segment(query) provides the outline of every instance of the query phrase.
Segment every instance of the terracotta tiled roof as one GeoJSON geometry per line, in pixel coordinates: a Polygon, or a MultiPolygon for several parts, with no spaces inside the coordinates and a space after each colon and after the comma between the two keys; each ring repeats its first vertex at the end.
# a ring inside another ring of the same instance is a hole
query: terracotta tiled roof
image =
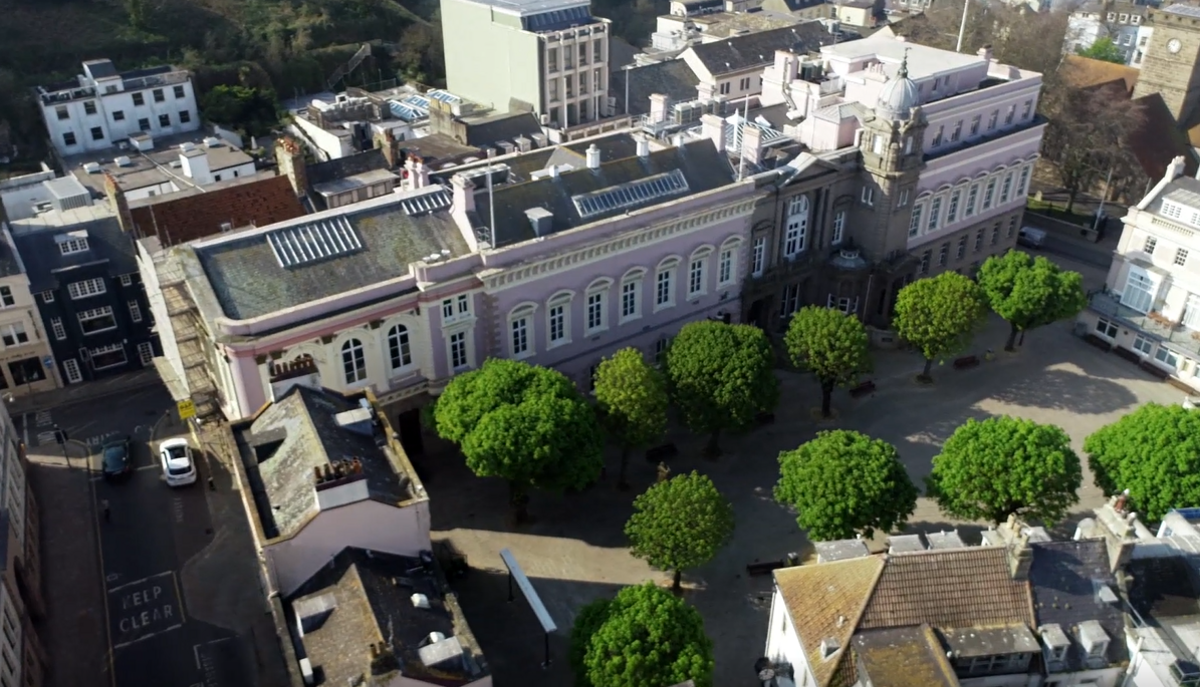
{"type": "Polygon", "coordinates": [[[304,210],[296,196],[287,176],[281,175],[224,187],[202,193],[169,195],[159,202],[131,207],[130,213],[134,226],[144,235],[159,235],[164,244],[176,244],[222,233],[222,223],[228,223],[235,229],[250,226],[263,226],[296,218],[304,214],[304,210]]]}
{"type": "Polygon", "coordinates": [[[1059,73],[1066,83],[1077,88],[1090,88],[1114,82],[1121,82],[1126,92],[1132,92],[1140,71],[1132,67],[1075,55],[1067,55],[1059,68],[1059,73]]]}
{"type": "Polygon", "coordinates": [[[928,624],[936,628],[948,628],[1023,623],[1033,628],[1034,621],[1030,588],[1028,581],[1014,581],[1010,576],[1006,549],[1002,547],[973,547],[889,556],[858,626],[858,630],[928,624]]]}
{"type": "Polygon", "coordinates": [[[817,687],[853,684],[853,660],[847,660],[850,639],[884,565],[884,560],[878,555],[850,560],[780,569],[774,573],[776,583],[813,671],[817,687]],[[821,658],[821,642],[828,638],[836,639],[840,650],[828,659],[821,658]]]}

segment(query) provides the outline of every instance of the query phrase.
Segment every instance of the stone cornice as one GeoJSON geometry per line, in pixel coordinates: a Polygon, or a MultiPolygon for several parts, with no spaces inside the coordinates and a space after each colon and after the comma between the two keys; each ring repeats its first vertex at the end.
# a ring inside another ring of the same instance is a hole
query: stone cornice
{"type": "Polygon", "coordinates": [[[602,242],[586,246],[551,257],[512,267],[485,272],[479,275],[487,292],[500,291],[564,271],[645,245],[655,243],[677,235],[699,230],[721,221],[752,213],[758,198],[752,197],[648,228],[627,231],[602,242]]]}

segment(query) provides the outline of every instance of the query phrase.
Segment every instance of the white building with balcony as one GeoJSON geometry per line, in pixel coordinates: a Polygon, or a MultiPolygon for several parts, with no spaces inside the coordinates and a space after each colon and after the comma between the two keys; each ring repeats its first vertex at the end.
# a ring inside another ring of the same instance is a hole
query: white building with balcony
{"type": "Polygon", "coordinates": [[[142,132],[158,137],[198,130],[201,124],[195,95],[188,71],[167,65],[123,72],[119,72],[109,59],[84,61],[83,73],[66,82],[37,88],[41,110],[52,145],[60,155],[67,156],[109,148],[142,132]]]}
{"type": "Polygon", "coordinates": [[[1089,307],[1079,318],[1080,332],[1099,345],[1107,345],[1123,357],[1139,363],[1150,372],[1194,388],[1200,385],[1195,379],[1200,358],[1200,179],[1183,176],[1184,160],[1177,156],[1169,166],[1164,178],[1123,218],[1124,227],[1103,291],[1093,294],[1089,307]]]}

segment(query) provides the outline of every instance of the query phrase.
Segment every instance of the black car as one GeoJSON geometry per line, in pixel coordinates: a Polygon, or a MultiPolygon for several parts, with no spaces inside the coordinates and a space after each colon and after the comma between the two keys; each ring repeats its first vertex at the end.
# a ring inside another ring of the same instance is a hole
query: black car
{"type": "Polygon", "coordinates": [[[132,457],[129,437],[108,442],[102,446],[102,466],[103,476],[108,480],[126,475],[132,471],[132,457]]]}

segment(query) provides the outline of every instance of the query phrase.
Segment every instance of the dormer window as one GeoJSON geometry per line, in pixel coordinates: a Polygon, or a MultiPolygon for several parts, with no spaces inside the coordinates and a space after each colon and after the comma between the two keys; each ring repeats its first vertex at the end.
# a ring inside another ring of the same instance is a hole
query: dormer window
{"type": "Polygon", "coordinates": [[[69,255],[81,252],[87,251],[89,248],[87,237],[85,233],[75,233],[71,234],[59,235],[56,239],[61,255],[69,255]]]}

